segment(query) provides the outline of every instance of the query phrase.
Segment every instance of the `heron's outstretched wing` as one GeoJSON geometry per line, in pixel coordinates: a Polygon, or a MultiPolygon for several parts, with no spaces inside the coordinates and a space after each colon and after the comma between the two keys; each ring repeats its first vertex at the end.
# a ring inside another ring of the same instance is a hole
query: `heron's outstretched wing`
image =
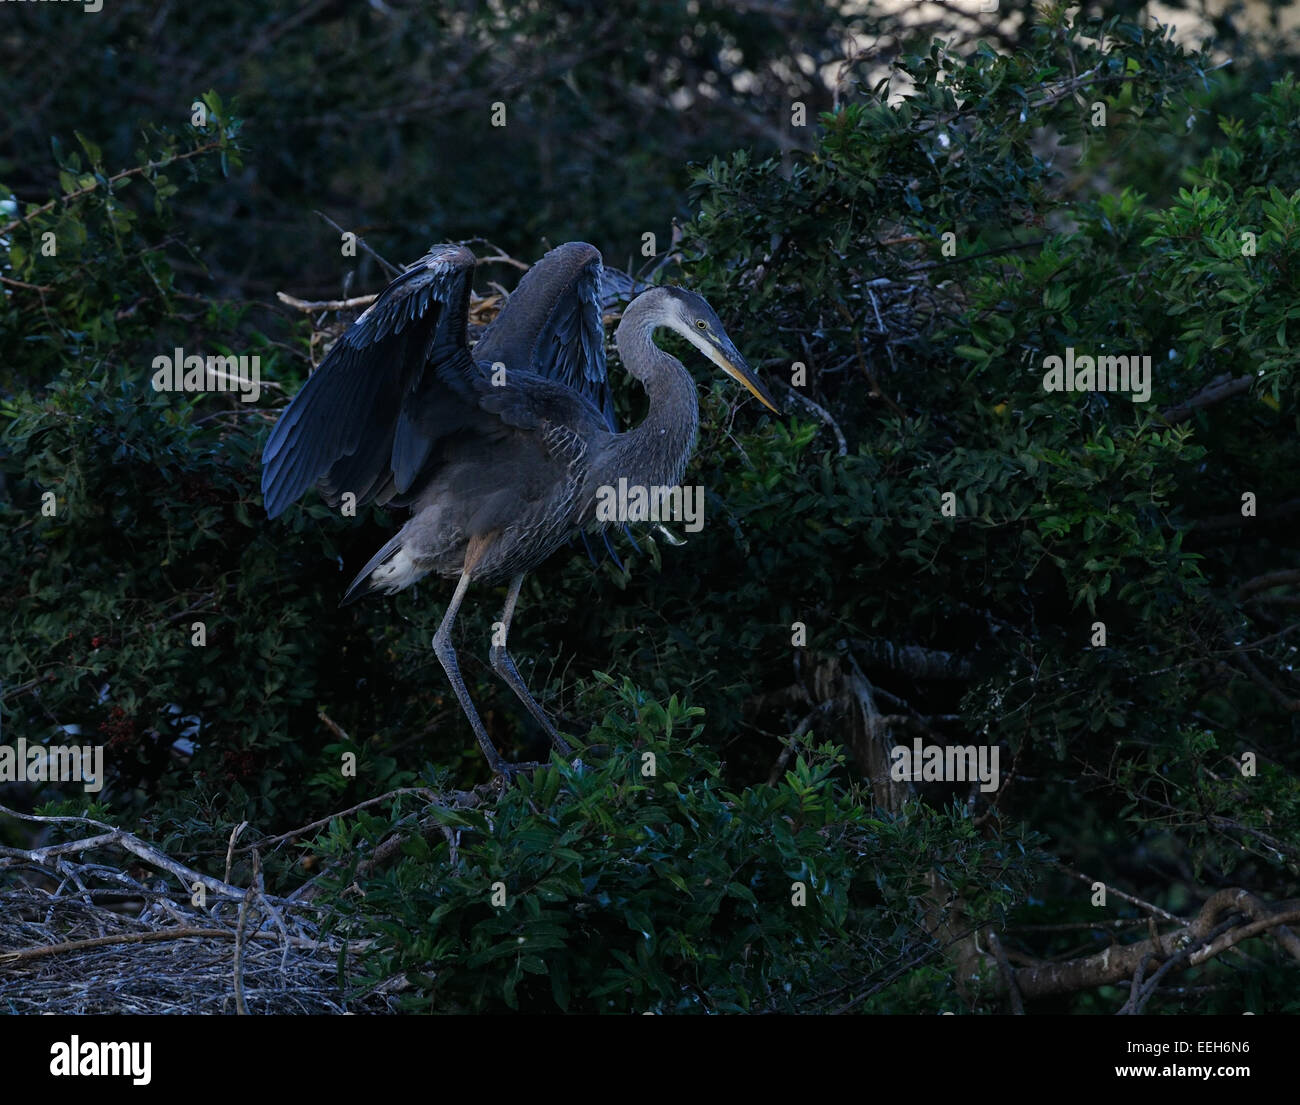
{"type": "Polygon", "coordinates": [[[325,500],[335,505],[345,491],[355,493],[358,505],[407,491],[415,482],[439,437],[455,430],[459,412],[476,403],[474,369],[466,348],[466,324],[474,255],[463,246],[443,245],[435,248],[393,281],[338,340],[280,417],[263,452],[262,492],[269,517],[275,517],[319,481],[325,500]],[[435,391],[448,399],[443,420],[429,418],[428,398],[435,391]]]}
{"type": "Polygon", "coordinates": [[[600,409],[611,431],[616,430],[612,394],[608,385],[602,312],[602,265],[600,251],[585,242],[570,242],[553,249],[529,269],[474,348],[473,359],[482,367],[502,362],[508,370],[532,372],[576,391],[600,409]]]}

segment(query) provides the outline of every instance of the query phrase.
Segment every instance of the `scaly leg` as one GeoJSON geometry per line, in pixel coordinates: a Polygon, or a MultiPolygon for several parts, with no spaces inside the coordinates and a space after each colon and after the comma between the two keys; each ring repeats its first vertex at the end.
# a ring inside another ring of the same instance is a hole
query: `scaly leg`
{"type": "Polygon", "coordinates": [[[471,572],[467,568],[462,573],[439,627],[432,641],[432,646],[445,671],[464,713],[470,722],[476,737],[492,771],[499,775],[508,776],[510,765],[506,764],[493,744],[472,701],[460,671],[456,654],[450,640],[451,630],[462,601],[471,581],[471,572]]]}
{"type": "Polygon", "coordinates": [[[511,580],[500,618],[502,625],[500,644],[493,643],[490,652],[490,658],[493,668],[512,690],[547,734],[555,748],[566,758],[571,758],[573,753],[571,746],[562,738],[542,708],[530,694],[507,649],[506,642],[515,607],[519,596],[524,574],[520,573],[511,580]]]}

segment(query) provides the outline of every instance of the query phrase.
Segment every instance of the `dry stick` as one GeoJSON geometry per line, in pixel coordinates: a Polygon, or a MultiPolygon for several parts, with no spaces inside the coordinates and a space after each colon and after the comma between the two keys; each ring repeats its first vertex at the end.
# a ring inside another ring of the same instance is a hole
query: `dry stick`
{"type": "Polygon", "coordinates": [[[493,248],[498,248],[498,254],[480,258],[476,258],[476,266],[491,263],[501,263],[508,264],[526,272],[532,267],[528,264],[517,260],[500,251],[498,246],[493,248]]]}
{"type": "Polygon", "coordinates": [[[289,935],[287,925],[281,911],[265,892],[265,880],[259,851],[255,850],[253,854],[253,877],[252,886],[261,909],[271,920],[279,930],[283,938],[282,946],[281,971],[287,972],[289,951],[287,942],[289,935]]]}
{"type": "Polygon", "coordinates": [[[318,718],[338,739],[350,743],[351,739],[344,729],[330,718],[327,714],[324,709],[318,710],[318,718]]]}
{"type": "Polygon", "coordinates": [[[443,797],[427,787],[404,787],[391,790],[381,795],[363,801],[351,807],[337,812],[280,835],[263,839],[254,844],[236,850],[234,854],[238,854],[258,848],[264,849],[269,846],[289,841],[320,828],[328,827],[334,819],[346,817],[361,810],[404,794],[418,794],[428,798],[432,804],[443,797]]]}
{"type": "MultiPolygon", "coordinates": [[[[847,306],[842,302],[836,302],[837,308],[847,321],[850,332],[853,336],[858,363],[860,368],[870,385],[870,394],[881,399],[902,419],[906,419],[905,413],[880,387],[875,375],[867,364],[863,350],[860,334],[856,328],[853,317],[847,306]]],[[[878,309],[876,314],[879,321],[878,309]]]]}
{"type": "Polygon", "coordinates": [[[975,260],[1038,247],[1045,244],[1049,239],[1045,237],[993,247],[954,257],[933,261],[918,262],[907,267],[908,274],[914,274],[969,262],[975,260]]]}
{"type": "MultiPolygon", "coordinates": [[[[1183,919],[1152,904],[1127,894],[1111,885],[1106,883],[1107,892],[1144,910],[1151,914],[1181,925],[1185,923],[1183,919]]],[[[1060,863],[1055,863],[1056,867],[1065,874],[1090,884],[1102,880],[1097,880],[1060,863]]]]}
{"type": "MultiPolygon", "coordinates": [[[[208,602],[213,601],[217,596],[217,592],[213,591],[199,598],[188,608],[165,619],[164,624],[171,624],[183,620],[192,614],[200,611],[208,602]]],[[[224,598],[224,585],[221,591],[224,598]]]]}
{"type": "Polygon", "coordinates": [[[1183,402],[1165,409],[1160,415],[1169,423],[1175,424],[1189,419],[1197,410],[1214,404],[1222,400],[1249,390],[1254,380],[1253,376],[1247,375],[1233,378],[1225,374],[1214,379],[1195,395],[1183,402]]]}
{"type": "Polygon", "coordinates": [[[1217,828],[1230,829],[1254,837],[1267,847],[1278,853],[1286,854],[1300,859],[1300,849],[1256,827],[1248,825],[1234,819],[1221,815],[1207,814],[1202,817],[1217,828]]]}
{"type": "Polygon", "coordinates": [[[87,851],[97,848],[115,846],[133,854],[147,863],[172,875],[186,888],[197,882],[218,895],[241,901],[246,891],[182,865],[129,833],[89,818],[73,816],[53,816],[25,814],[0,805],[0,814],[6,814],[20,820],[38,823],[72,823],[91,826],[103,830],[101,835],[37,849],[27,849],[0,847],[0,856],[25,859],[29,862],[48,867],[51,860],[66,853],[87,851]]]}
{"type": "MultiPolygon", "coordinates": [[[[1056,89],[1048,93],[1044,98],[1030,103],[1031,109],[1054,105],[1089,84],[1098,71],[1097,66],[1058,84],[1056,89]]],[[[1100,77],[1099,81],[1126,83],[1143,79],[1144,73],[1122,75],[1106,74],[1100,77]]],[[[1195,76],[1203,78],[1207,74],[1223,69],[1233,63],[1231,58],[1203,70],[1198,69],[1195,74],[1182,75],[1179,79],[1191,79],[1195,76]]]]}
{"type": "Polygon", "coordinates": [[[28,290],[43,293],[53,293],[56,289],[54,286],[33,284],[12,278],[0,276],[0,284],[24,290],[28,290]]]}
{"type": "Polygon", "coordinates": [[[226,857],[226,861],[223,881],[229,884],[233,858],[233,852],[235,843],[249,823],[246,819],[233,829],[229,839],[226,857]]]}
{"type": "MultiPolygon", "coordinates": [[[[303,300],[283,292],[276,292],[277,298],[288,306],[305,313],[320,311],[341,311],[370,306],[378,297],[379,293],[374,293],[343,299],[321,300],[303,300]]],[[[471,310],[493,299],[493,296],[481,296],[471,291],[471,310]]]]}
{"type": "MultiPolygon", "coordinates": [[[[1190,823],[1207,823],[1219,829],[1236,831],[1254,838],[1270,849],[1278,853],[1300,858],[1300,848],[1284,841],[1254,826],[1248,825],[1229,817],[1201,812],[1189,813],[1152,797],[1147,797],[1147,803],[1169,815],[1187,814],[1190,823]]],[[[1230,670],[1225,664],[1224,670],[1230,670]]]]}
{"type": "MultiPolygon", "coordinates": [[[[412,815],[397,822],[391,835],[378,844],[368,858],[357,865],[357,877],[367,877],[399,852],[411,835],[405,826],[413,824],[426,839],[431,835],[431,827],[439,827],[448,839],[453,862],[455,858],[456,841],[441,823],[431,818],[422,818],[412,815]]],[[[497,794],[493,783],[483,783],[468,791],[451,791],[455,809],[475,808],[497,794]]],[[[288,903],[293,904],[309,902],[320,892],[318,880],[324,876],[324,871],[296,888],[289,896],[288,903]]],[[[539,763],[517,765],[523,770],[547,766],[539,763]]],[[[370,805],[382,798],[359,804],[370,805]]],[[[423,788],[404,788],[408,790],[419,790],[423,788]]],[[[448,808],[439,804],[440,809],[448,808]]]]}
{"type": "Polygon", "coordinates": [[[837,442],[837,452],[839,456],[845,456],[847,452],[846,438],[838,424],[828,411],[790,385],[786,385],[787,393],[808,408],[826,425],[832,430],[837,442]]]}
{"type": "Polygon", "coordinates": [[[974,826],[980,828],[997,814],[1001,801],[1017,781],[1019,762],[1022,754],[1027,746],[1027,742],[1022,742],[1013,755],[1012,762],[1004,778],[1001,779],[995,793],[984,811],[973,819],[974,826]]]}
{"type": "Polygon", "coordinates": [[[34,679],[18,685],[3,689],[0,693],[0,702],[24,693],[44,682],[54,681],[55,675],[51,673],[45,676],[34,679]]]}
{"type": "MultiPolygon", "coordinates": [[[[234,938],[235,932],[227,929],[205,929],[189,927],[96,937],[14,951],[0,952],[0,962],[13,963],[100,947],[192,938],[234,938]]],[[[320,943],[300,937],[290,937],[292,941],[301,946],[315,947],[320,943]]],[[[275,933],[253,932],[249,936],[259,939],[276,939],[275,933]]]]}
{"type": "MultiPolygon", "coordinates": [[[[237,900],[243,897],[244,891],[184,866],[145,844],[133,835],[119,829],[99,836],[33,850],[8,848],[0,848],[0,854],[16,858],[23,858],[34,864],[48,866],[50,860],[65,853],[85,851],[103,847],[117,846],[135,855],[151,865],[173,875],[186,887],[197,881],[217,894],[237,900]]],[[[37,819],[30,815],[13,814],[24,819],[37,819]]],[[[13,813],[7,809],[0,806],[0,812],[13,813]]]]}
{"type": "Polygon", "coordinates": [[[1025,924],[1008,926],[1006,931],[1017,933],[1036,933],[1073,932],[1081,930],[1106,931],[1111,929],[1118,930],[1146,924],[1145,919],[1140,918],[1130,919],[1119,918],[1102,921],[1091,921],[1060,923],[1025,924]]]}
{"type": "Polygon", "coordinates": [[[345,299],[310,301],[302,300],[282,292],[277,292],[277,298],[287,305],[304,312],[312,312],[320,310],[334,311],[345,310],[368,306],[378,298],[378,293],[366,295],[345,299]]]}
{"type": "MultiPolygon", "coordinates": [[[[361,237],[357,236],[357,243],[369,254],[378,261],[381,266],[386,270],[390,279],[399,276],[402,270],[393,265],[380,255],[361,237]]],[[[313,212],[342,234],[349,233],[322,212],[318,210],[313,212]]]]}
{"type": "Polygon", "coordinates": [[[244,995],[243,978],[243,947],[250,901],[257,892],[257,876],[260,872],[259,852],[253,851],[254,882],[249,891],[240,904],[236,928],[232,967],[236,1006],[237,1015],[249,1015],[244,995]]]}
{"type": "Polygon", "coordinates": [[[1239,645],[1234,645],[1231,649],[1227,650],[1229,655],[1236,652],[1257,651],[1263,645],[1273,641],[1300,627],[1300,621],[1250,643],[1239,645]]]}
{"type": "MultiPolygon", "coordinates": [[[[74,867],[61,859],[56,865],[56,869],[64,873],[65,877],[64,882],[60,885],[60,889],[70,880],[79,890],[86,907],[94,907],[93,897],[74,867]]],[[[96,925],[101,935],[105,934],[102,918],[95,912],[94,917],[96,925]]],[[[49,916],[53,915],[56,906],[52,901],[49,916]]]]}

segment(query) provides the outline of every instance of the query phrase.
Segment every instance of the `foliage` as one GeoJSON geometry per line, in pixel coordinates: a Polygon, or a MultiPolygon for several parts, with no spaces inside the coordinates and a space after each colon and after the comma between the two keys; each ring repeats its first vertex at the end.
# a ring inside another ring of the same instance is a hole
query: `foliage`
{"type": "MultiPolygon", "coordinates": [[[[588,752],[583,772],[557,763],[484,810],[439,805],[443,831],[411,835],[399,860],[363,870],[377,843],[411,830],[427,807],[414,793],[340,819],[302,849],[348,937],[373,940],[366,986],[400,975],[413,1010],[924,1011],[1003,1008],[997,987],[959,978],[950,947],[984,925],[1037,958],[1077,952],[1079,935],[1026,927],[1091,924],[1097,912],[1060,862],[1176,913],[1233,884],[1272,902],[1296,897],[1300,821],[1293,635],[1296,475],[1297,87],[1268,60],[1223,72],[1158,28],[1045,13],[1022,28],[1018,50],[908,41],[882,81],[864,58],[848,63],[840,105],[795,139],[775,141],[769,119],[789,120],[783,24],[706,5],[675,68],[674,24],[630,3],[611,51],[644,31],[646,53],[613,67],[586,14],[549,22],[529,6],[456,38],[455,16],[356,9],[308,20],[295,49],[271,50],[278,22],[228,12],[240,98],[207,93],[208,126],[138,126],[107,99],[61,137],[39,175],[25,118],[0,174],[0,523],[9,535],[0,568],[4,739],[103,738],[114,769],[103,803],[181,852],[222,857],[230,826],[247,819],[273,834],[422,781],[443,794],[482,777],[480,758],[429,645],[445,597],[436,585],[338,611],[343,586],[397,522],[378,508],[346,523],[313,498],[270,524],[260,507],[257,458],[280,399],[306,376],[309,327],[268,313],[269,291],[333,292],[346,267],[371,291],[381,280],[305,213],[324,204],[409,256],[435,237],[484,233],[531,257],[543,236],[597,238],[618,264],[642,231],[686,213],[677,279],[702,291],[789,409],[773,420],[719,381],[703,394],[700,443],[685,482],[705,486],[707,527],[676,549],[648,531],[595,567],[576,546],[529,577],[510,642],[529,685],[588,752]],[[918,784],[886,809],[855,733],[880,733],[861,687],[884,713],[951,743],[1000,747],[1004,785],[995,797],[955,784],[918,784]],[[155,393],[148,366],[173,348],[258,356],[273,402],[155,393]],[[1151,356],[1152,399],[1044,392],[1044,359],[1070,349],[1151,356]],[[574,44],[517,86],[511,110],[543,126],[499,148],[466,121],[528,43],[574,44]],[[386,77],[372,109],[320,81],[312,56],[344,62],[356,48],[386,77]],[[740,127],[729,52],[735,42],[760,76],[756,112],[740,127]],[[678,84],[697,89],[704,69],[723,85],[716,115],[668,106],[678,84]],[[454,91],[434,142],[422,133],[430,103],[454,91]],[[596,134],[560,166],[556,135],[596,134]],[[1222,376],[1249,380],[1220,401],[1203,398],[1222,376]],[[320,266],[298,256],[303,241],[325,242],[320,266]],[[791,906],[791,883],[806,880],[810,904],[791,906]]],[[[539,756],[546,740],[485,663],[497,595],[477,592],[458,625],[463,669],[495,739],[512,759],[539,756]]],[[[1197,968],[1211,996],[1158,995],[1160,1012],[1295,1010],[1294,979],[1261,941],[1249,963],[1197,968]]],[[[808,4],[807,56],[828,65],[838,24],[829,6],[808,4]]],[[[1113,1011],[1113,992],[1061,995],[1057,1011],[1113,1011]]],[[[266,871],[281,891],[303,875],[286,848],[266,871]]],[[[115,25],[140,32],[142,11],[123,3],[115,25]]],[[[794,92],[833,106],[808,76],[794,92]]]]}
{"type": "MultiPolygon", "coordinates": [[[[1008,852],[972,833],[962,812],[916,809],[900,819],[873,816],[854,787],[842,785],[843,754],[830,743],[797,758],[780,783],[730,791],[716,755],[700,741],[702,710],[651,700],[628,680],[620,686],[604,676],[604,690],[589,697],[610,704],[598,727],[610,753],[597,766],[576,771],[562,760],[508,792],[492,811],[440,809],[441,834],[411,840],[399,865],[368,884],[363,910],[344,894],[342,924],[378,915],[381,952],[373,957],[371,979],[378,984],[403,967],[412,986],[405,1001],[414,1009],[474,1012],[506,1007],[526,1011],[607,1012],[817,1012],[854,1004],[904,956],[926,961],[938,953],[928,941],[896,938],[930,895],[928,872],[937,867],[959,888],[978,888],[987,909],[998,915],[1023,890],[1032,855],[1022,844],[1008,852]]],[[[324,850],[352,861],[330,885],[342,892],[352,880],[357,859],[393,827],[388,818],[370,817],[333,829],[324,850]]]]}

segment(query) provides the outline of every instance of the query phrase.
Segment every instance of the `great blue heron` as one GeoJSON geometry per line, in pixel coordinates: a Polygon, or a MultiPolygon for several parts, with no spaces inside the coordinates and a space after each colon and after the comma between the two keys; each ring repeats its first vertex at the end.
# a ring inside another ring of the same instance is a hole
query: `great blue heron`
{"type": "Polygon", "coordinates": [[[646,418],[630,432],[617,432],[606,372],[601,303],[601,256],[593,246],[573,241],[551,251],[530,269],[471,352],[467,342],[467,314],[475,256],[461,245],[438,245],[393,281],[337,341],[280,417],[263,452],[262,487],[267,514],[275,518],[314,484],[332,506],[351,493],[357,506],[372,501],[411,508],[412,518],[367,563],[344,594],[344,604],[371,591],[397,592],[431,572],[458,581],[432,644],[492,770],[507,780],[516,768],[497,752],[469,696],[451,641],[451,629],[470,583],[509,581],[504,606],[490,652],[491,664],[566,757],[572,750],[528,691],[507,650],[506,639],[524,575],[575,534],[600,524],[595,504],[602,487],[673,487],[681,478],[697,433],[698,407],[694,381],[680,361],[655,346],[651,333],[660,326],[677,331],[776,413],[776,403],[729,339],[715,313],[699,294],[665,285],[644,290],[625,310],[615,336],[623,364],[649,394],[646,418]]]}

